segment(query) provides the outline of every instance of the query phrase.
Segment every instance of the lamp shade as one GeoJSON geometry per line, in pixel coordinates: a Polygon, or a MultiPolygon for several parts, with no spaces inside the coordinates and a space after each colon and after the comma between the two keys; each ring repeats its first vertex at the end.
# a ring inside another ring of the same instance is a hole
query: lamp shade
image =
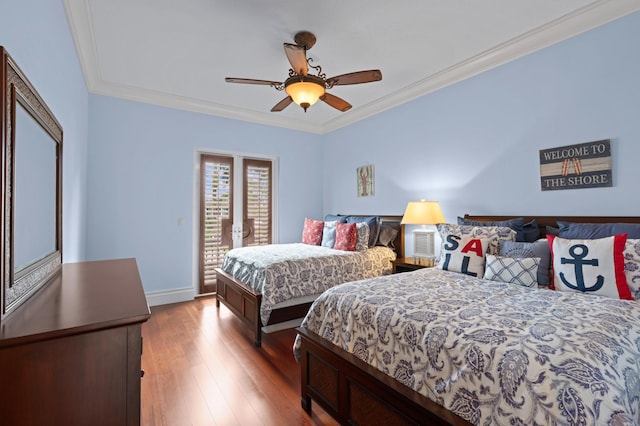
{"type": "Polygon", "coordinates": [[[418,201],[412,201],[408,203],[400,224],[417,225],[434,225],[439,223],[443,223],[446,221],[439,204],[437,201],[431,201],[422,200],[418,201]]]}
{"type": "Polygon", "coordinates": [[[314,82],[304,81],[293,83],[287,86],[285,90],[291,97],[296,104],[301,105],[305,103],[310,106],[316,103],[320,97],[325,93],[325,88],[322,86],[314,82]]]}

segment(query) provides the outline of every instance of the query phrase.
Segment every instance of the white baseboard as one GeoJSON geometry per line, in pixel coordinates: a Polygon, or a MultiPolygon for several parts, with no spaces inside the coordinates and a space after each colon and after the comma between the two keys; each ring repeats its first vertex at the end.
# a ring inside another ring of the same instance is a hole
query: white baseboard
{"type": "Polygon", "coordinates": [[[194,299],[194,292],[193,288],[190,287],[186,288],[181,288],[169,290],[152,292],[145,293],[149,306],[155,306],[180,302],[189,301],[194,299]]]}

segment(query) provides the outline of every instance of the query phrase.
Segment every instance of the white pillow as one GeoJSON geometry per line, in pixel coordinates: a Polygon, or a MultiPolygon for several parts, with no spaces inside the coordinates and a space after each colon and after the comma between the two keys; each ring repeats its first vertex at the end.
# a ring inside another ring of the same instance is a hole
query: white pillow
{"type": "Polygon", "coordinates": [[[516,284],[528,287],[537,287],[537,275],[541,257],[516,258],[497,256],[486,254],[486,266],[484,275],[484,279],[516,284]]]}
{"type": "Polygon", "coordinates": [[[335,244],[336,234],[336,221],[325,221],[324,224],[321,246],[331,248],[333,248],[335,244]]]}
{"type": "Polygon", "coordinates": [[[626,233],[610,237],[595,239],[568,239],[552,236],[547,236],[551,246],[553,271],[553,285],[556,290],[589,293],[612,298],[627,299],[633,300],[626,278],[624,270],[624,252],[626,241],[626,233]]]}
{"type": "Polygon", "coordinates": [[[490,240],[487,238],[476,238],[469,236],[461,236],[449,234],[443,242],[440,257],[436,267],[440,269],[458,272],[477,277],[482,277],[484,273],[485,254],[487,250],[490,240]]]}

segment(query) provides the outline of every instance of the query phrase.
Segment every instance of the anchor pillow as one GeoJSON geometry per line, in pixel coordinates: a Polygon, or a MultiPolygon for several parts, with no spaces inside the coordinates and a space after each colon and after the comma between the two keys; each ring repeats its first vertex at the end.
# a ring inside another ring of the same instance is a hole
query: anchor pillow
{"type": "Polygon", "coordinates": [[[565,239],[551,235],[547,236],[552,255],[553,277],[552,288],[558,291],[569,291],[580,292],[615,298],[633,300],[624,272],[624,252],[627,235],[623,234],[610,237],[597,239],[565,239]]]}

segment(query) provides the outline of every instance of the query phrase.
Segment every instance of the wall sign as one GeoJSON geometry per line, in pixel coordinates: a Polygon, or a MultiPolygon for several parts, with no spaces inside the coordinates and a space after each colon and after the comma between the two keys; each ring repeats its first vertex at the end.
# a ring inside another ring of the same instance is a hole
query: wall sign
{"type": "Polygon", "coordinates": [[[366,166],[358,167],[356,171],[357,173],[357,193],[358,197],[374,196],[374,165],[368,165],[366,166]]]}
{"type": "Polygon", "coordinates": [[[568,189],[603,187],[612,187],[611,153],[610,140],[597,141],[548,149],[540,150],[540,164],[541,186],[542,191],[568,189]]]}

